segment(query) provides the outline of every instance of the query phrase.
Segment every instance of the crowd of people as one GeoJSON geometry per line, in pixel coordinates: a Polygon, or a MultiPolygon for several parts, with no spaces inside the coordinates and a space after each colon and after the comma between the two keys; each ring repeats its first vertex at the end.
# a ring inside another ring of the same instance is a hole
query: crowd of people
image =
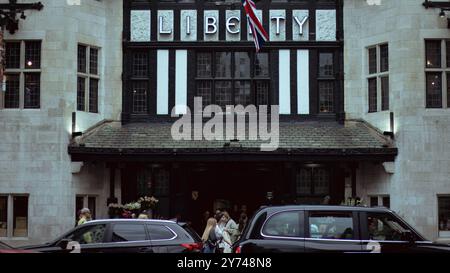
{"type": "Polygon", "coordinates": [[[248,218],[245,211],[241,211],[238,222],[233,219],[227,211],[218,209],[213,217],[207,219],[205,228],[202,235],[202,240],[204,245],[203,250],[204,253],[232,253],[232,246],[239,238],[247,223],[248,218]]]}

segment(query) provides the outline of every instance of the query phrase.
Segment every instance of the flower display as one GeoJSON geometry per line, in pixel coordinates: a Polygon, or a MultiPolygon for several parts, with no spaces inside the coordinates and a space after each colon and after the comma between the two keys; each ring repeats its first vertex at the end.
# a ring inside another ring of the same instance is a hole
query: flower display
{"type": "Polygon", "coordinates": [[[142,211],[143,210],[154,209],[159,201],[159,200],[152,196],[152,197],[145,196],[140,198],[139,198],[138,202],[140,203],[142,211]]]}
{"type": "Polygon", "coordinates": [[[159,201],[159,200],[152,196],[152,197],[145,196],[140,198],[135,202],[131,202],[124,205],[115,203],[108,204],[108,210],[110,218],[133,218],[133,215],[138,215],[143,212],[151,217],[153,208],[155,209],[159,201]]]}

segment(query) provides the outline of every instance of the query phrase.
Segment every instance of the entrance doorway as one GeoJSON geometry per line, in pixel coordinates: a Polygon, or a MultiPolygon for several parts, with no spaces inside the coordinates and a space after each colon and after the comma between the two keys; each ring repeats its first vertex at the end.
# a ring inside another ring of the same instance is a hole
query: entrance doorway
{"type": "Polygon", "coordinates": [[[279,164],[243,163],[219,163],[217,164],[194,164],[190,170],[188,177],[188,197],[190,194],[191,199],[188,205],[188,217],[194,222],[204,222],[203,215],[207,210],[212,217],[215,211],[219,209],[228,211],[233,219],[237,222],[242,210],[250,217],[261,206],[272,204],[278,201],[277,195],[281,195],[284,189],[285,184],[285,180],[281,178],[281,168],[279,164]]]}

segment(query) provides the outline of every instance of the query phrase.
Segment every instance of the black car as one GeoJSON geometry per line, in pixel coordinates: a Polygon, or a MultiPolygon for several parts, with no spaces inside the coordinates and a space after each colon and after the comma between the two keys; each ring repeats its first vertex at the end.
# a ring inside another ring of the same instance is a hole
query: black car
{"type": "Polygon", "coordinates": [[[256,212],[244,230],[241,237],[233,247],[235,253],[294,252],[308,252],[369,253],[400,253],[408,252],[412,253],[437,252],[450,252],[450,245],[434,243],[427,240],[391,210],[384,208],[377,208],[334,206],[284,206],[280,207],[265,207],[256,212]]]}
{"type": "Polygon", "coordinates": [[[110,219],[106,220],[96,220],[88,222],[73,229],[57,239],[47,244],[23,247],[21,249],[36,250],[41,252],[74,253],[171,253],[200,252],[202,248],[201,239],[188,225],[171,221],[139,219],[110,219]]]}

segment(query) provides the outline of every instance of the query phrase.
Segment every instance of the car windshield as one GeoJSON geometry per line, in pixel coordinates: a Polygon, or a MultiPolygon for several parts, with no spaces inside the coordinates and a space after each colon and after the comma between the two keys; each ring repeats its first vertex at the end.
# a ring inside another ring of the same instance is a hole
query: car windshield
{"type": "Polygon", "coordinates": [[[8,245],[4,243],[0,242],[0,249],[11,249],[13,248],[8,245]]]}

